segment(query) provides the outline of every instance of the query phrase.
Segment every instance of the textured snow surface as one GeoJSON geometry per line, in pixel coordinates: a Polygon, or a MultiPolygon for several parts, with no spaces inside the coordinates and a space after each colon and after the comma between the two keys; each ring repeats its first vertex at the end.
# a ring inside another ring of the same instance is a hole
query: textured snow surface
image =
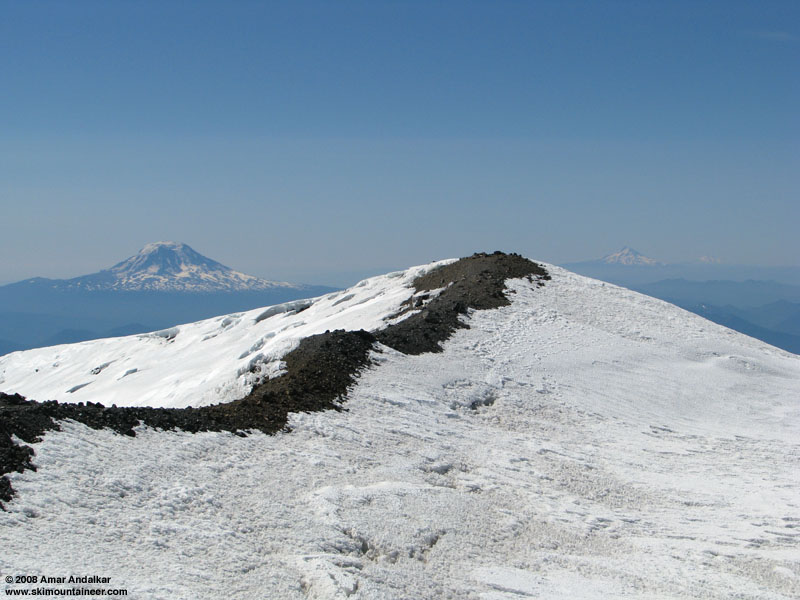
{"type": "Polygon", "coordinates": [[[337,329],[374,330],[389,324],[383,318],[398,312],[401,303],[415,294],[410,282],[432,268],[451,261],[442,261],[364,280],[349,290],[307,300],[298,300],[246,312],[222,316],[146,334],[97,340],[18,352],[0,357],[0,390],[40,400],[57,400],[61,402],[99,402],[107,406],[196,407],[235,400],[246,395],[258,379],[281,373],[283,356],[296,347],[302,337],[337,329]]]}
{"type": "Polygon", "coordinates": [[[101,573],[136,598],[444,598],[502,600],[526,598],[779,599],[800,597],[800,359],[651,298],[549,267],[553,279],[540,289],[522,280],[511,281],[512,306],[472,313],[469,330],[459,330],[439,354],[404,356],[385,348],[348,396],[347,411],[293,415],[292,433],[242,438],[223,433],[185,434],[142,429],[134,439],[72,423],[35,445],[38,471],[11,475],[17,496],[0,515],[0,573],[101,573]]]}

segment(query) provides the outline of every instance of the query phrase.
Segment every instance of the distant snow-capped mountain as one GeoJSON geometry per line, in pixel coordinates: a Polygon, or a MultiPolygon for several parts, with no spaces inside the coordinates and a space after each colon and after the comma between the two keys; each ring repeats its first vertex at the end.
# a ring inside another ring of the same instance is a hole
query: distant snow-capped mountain
{"type": "MultiPolygon", "coordinates": [[[[146,245],[136,254],[106,270],[66,280],[49,280],[50,286],[65,290],[108,291],[151,291],[174,292],[229,292],[273,290],[277,288],[302,289],[301,285],[265,280],[236,271],[197,252],[186,244],[173,242],[154,242],[146,245]]],[[[44,282],[39,278],[29,281],[44,282]]]]}
{"type": "Polygon", "coordinates": [[[118,335],[156,330],[183,322],[200,320],[217,315],[253,309],[257,307],[316,296],[334,291],[332,287],[270,281],[236,271],[197,252],[184,243],[156,242],[147,245],[137,254],[103,271],[70,279],[33,278],[0,286],[0,355],[11,351],[118,335]]]}
{"type": "Polygon", "coordinates": [[[663,264],[654,259],[650,258],[625,245],[620,251],[605,256],[597,261],[606,264],[611,264],[631,266],[655,266],[663,264]]]}
{"type": "Polygon", "coordinates": [[[723,260],[717,257],[705,255],[695,259],[678,263],[666,263],[644,255],[636,250],[628,246],[624,246],[620,251],[606,255],[601,258],[588,260],[572,263],[566,263],[562,266],[569,268],[595,265],[596,266],[604,265],[619,266],[650,267],[677,267],[685,265],[723,265],[723,260]]]}

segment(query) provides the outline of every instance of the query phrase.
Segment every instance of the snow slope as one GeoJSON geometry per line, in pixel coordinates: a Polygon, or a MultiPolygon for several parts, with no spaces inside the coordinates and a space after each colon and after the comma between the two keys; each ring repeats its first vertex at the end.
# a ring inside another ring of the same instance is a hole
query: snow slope
{"type": "Polygon", "coordinates": [[[281,369],[281,358],[295,347],[303,337],[336,329],[376,329],[387,324],[386,317],[399,311],[400,305],[414,294],[410,282],[434,267],[452,261],[443,261],[364,280],[351,289],[308,300],[300,300],[183,325],[147,334],[97,340],[18,352],[0,357],[0,390],[9,393],[17,392],[35,399],[65,402],[100,402],[107,406],[195,407],[234,400],[247,394],[259,378],[275,376],[281,369]]]}
{"type": "MultiPolygon", "coordinates": [[[[239,436],[221,433],[190,434],[142,429],[135,439],[70,423],[35,445],[38,471],[11,475],[17,496],[0,515],[0,573],[101,574],[136,598],[468,598],[491,600],[530,598],[712,598],[783,599],[800,597],[800,359],[657,300],[548,266],[552,279],[541,289],[523,280],[508,281],[512,305],[471,314],[470,328],[457,331],[440,354],[406,356],[384,348],[347,397],[347,411],[293,415],[291,434],[239,436]]],[[[365,322],[381,323],[378,307],[365,322]]]]}

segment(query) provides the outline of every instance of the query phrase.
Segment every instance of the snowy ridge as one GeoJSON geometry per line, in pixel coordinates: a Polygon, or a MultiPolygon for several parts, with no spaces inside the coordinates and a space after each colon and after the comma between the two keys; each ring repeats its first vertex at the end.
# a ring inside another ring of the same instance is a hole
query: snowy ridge
{"type": "Polygon", "coordinates": [[[18,352],[0,357],[0,391],[18,393],[37,399],[65,402],[99,402],[108,406],[196,407],[230,401],[245,396],[257,381],[280,374],[282,357],[296,346],[302,338],[334,329],[362,329],[373,331],[390,323],[384,319],[399,311],[401,304],[415,294],[410,282],[432,268],[453,261],[443,261],[365,280],[348,290],[308,300],[299,300],[182,325],[147,334],[97,340],[18,352]]]}
{"type": "Polygon", "coordinates": [[[269,281],[236,271],[195,251],[186,244],[173,242],[157,242],[148,244],[136,254],[106,270],[97,273],[66,280],[60,280],[50,283],[54,287],[67,290],[108,291],[204,292],[262,291],[278,288],[303,288],[297,284],[269,281]]]}
{"type": "MultiPolygon", "coordinates": [[[[68,422],[35,445],[37,471],[11,475],[18,495],[0,515],[1,572],[99,572],[137,598],[400,598],[494,600],[529,598],[605,598],[786,600],[800,595],[800,358],[714,324],[661,301],[547,265],[551,278],[542,288],[524,279],[507,281],[512,305],[470,314],[470,328],[458,330],[441,353],[409,356],[382,347],[347,398],[346,410],[293,415],[290,433],[241,437],[225,433],[162,432],[142,427],[134,439],[68,422]]],[[[302,313],[275,313],[258,323],[310,321],[310,312],[323,300],[330,320],[377,327],[409,291],[410,272],[374,279],[335,298],[319,299],[302,313]],[[384,295],[353,305],[381,289],[384,295]],[[347,316],[333,310],[350,306],[347,316]]],[[[180,343],[186,326],[147,341],[156,349],[180,343]]]]}

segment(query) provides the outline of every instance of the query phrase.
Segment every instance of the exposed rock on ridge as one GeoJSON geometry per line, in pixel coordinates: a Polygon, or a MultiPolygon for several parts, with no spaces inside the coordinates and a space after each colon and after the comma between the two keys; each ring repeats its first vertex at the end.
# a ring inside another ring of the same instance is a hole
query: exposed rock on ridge
{"type": "MultiPolygon", "coordinates": [[[[197,408],[174,409],[141,407],[121,408],[99,404],[63,404],[53,401],[42,403],[0,393],[0,474],[36,468],[32,462],[33,450],[14,441],[12,435],[28,443],[36,442],[45,431],[59,429],[58,420],[73,419],[95,429],[107,427],[126,435],[135,436],[134,428],[141,423],[155,428],[191,431],[230,431],[243,436],[248,429],[272,433],[285,429],[289,413],[332,409],[341,410],[340,400],[354,382],[359,372],[369,364],[369,353],[376,341],[408,355],[442,351],[441,344],[458,328],[469,327],[462,318],[468,311],[494,308],[511,304],[504,292],[506,279],[526,277],[540,285],[551,278],[543,267],[518,255],[496,252],[492,254],[479,253],[434,270],[412,282],[417,294],[401,313],[412,312],[410,316],[377,332],[338,330],[304,338],[298,347],[284,357],[286,372],[255,387],[246,397],[229,403],[197,408]],[[427,293],[443,288],[443,292],[430,299],[427,293]]],[[[8,478],[4,475],[0,480],[0,502],[9,501],[14,494],[8,478]]]]}

